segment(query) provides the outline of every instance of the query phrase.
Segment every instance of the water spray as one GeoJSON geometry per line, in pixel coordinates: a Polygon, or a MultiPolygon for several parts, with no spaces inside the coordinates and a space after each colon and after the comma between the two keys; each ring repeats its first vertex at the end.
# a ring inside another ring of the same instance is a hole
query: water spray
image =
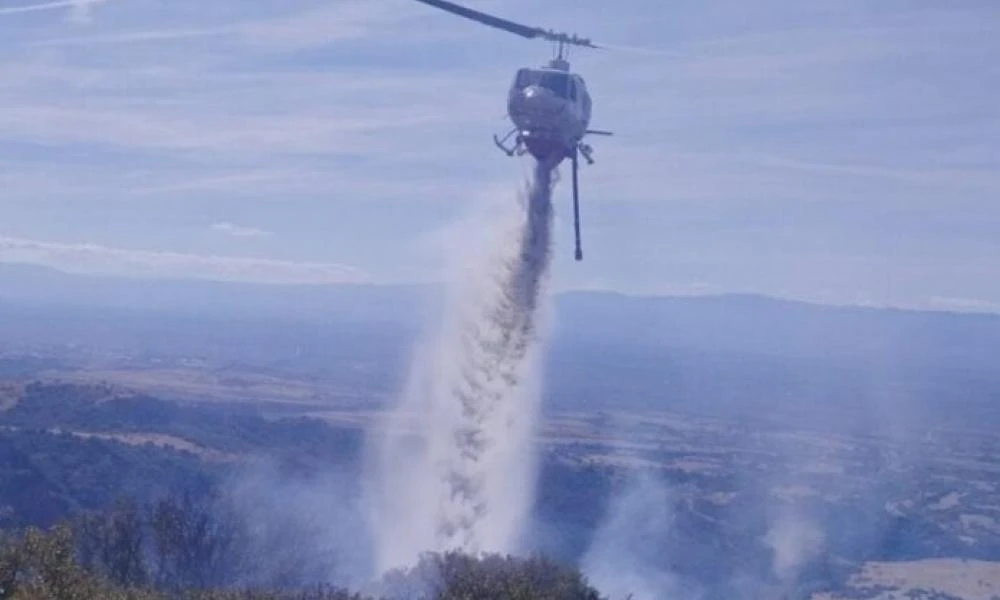
{"type": "Polygon", "coordinates": [[[556,174],[552,163],[539,162],[524,196],[525,216],[492,253],[487,261],[459,282],[458,299],[450,304],[445,324],[429,344],[419,349],[409,391],[386,420],[377,465],[378,500],[373,520],[377,550],[376,567],[382,571],[415,563],[421,552],[459,550],[469,553],[516,551],[533,500],[537,455],[532,445],[539,412],[536,351],[539,347],[539,322],[551,253],[552,209],[551,194],[556,174]]]}

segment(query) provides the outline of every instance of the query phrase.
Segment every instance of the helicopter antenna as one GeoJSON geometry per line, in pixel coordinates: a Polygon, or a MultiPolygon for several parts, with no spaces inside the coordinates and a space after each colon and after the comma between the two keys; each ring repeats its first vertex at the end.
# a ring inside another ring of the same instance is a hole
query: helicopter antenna
{"type": "Polygon", "coordinates": [[[593,48],[600,48],[589,39],[580,37],[575,34],[569,34],[541,28],[527,26],[468,8],[446,0],[416,0],[423,3],[481,23],[489,26],[507,31],[528,39],[544,39],[558,44],[558,58],[562,61],[566,46],[572,45],[593,48]]]}

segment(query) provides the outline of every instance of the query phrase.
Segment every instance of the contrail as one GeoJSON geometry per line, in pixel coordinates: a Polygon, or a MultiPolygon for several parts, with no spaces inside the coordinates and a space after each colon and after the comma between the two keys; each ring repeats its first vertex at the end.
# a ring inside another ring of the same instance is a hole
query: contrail
{"type": "Polygon", "coordinates": [[[460,282],[458,299],[451,303],[443,329],[417,359],[409,392],[386,422],[388,433],[380,450],[376,478],[380,493],[375,516],[376,567],[380,572],[414,563],[423,551],[461,550],[470,553],[516,551],[534,494],[535,456],[533,441],[539,406],[535,355],[540,310],[551,251],[553,167],[539,162],[526,193],[526,216],[510,234],[502,237],[496,254],[476,271],[483,280],[471,275],[460,282]],[[408,435],[406,425],[414,416],[418,424],[416,435],[408,435]]]}

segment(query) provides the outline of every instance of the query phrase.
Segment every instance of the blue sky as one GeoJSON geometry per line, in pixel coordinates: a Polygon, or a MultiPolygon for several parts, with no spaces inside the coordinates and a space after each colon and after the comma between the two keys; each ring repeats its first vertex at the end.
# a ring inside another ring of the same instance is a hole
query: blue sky
{"type": "MultiPolygon", "coordinates": [[[[493,149],[489,136],[503,130],[506,89],[516,68],[546,61],[549,47],[469,23],[410,0],[110,0],[37,2],[0,0],[0,261],[45,263],[67,270],[284,282],[435,280],[442,270],[443,239],[474,206],[488,198],[513,198],[526,167],[493,149]]],[[[598,163],[582,173],[586,262],[572,263],[567,185],[559,187],[556,280],[560,288],[600,288],[637,294],[750,292],[836,303],[1000,310],[1000,4],[989,1],[701,1],[468,0],[468,5],[536,25],[576,31],[599,41],[648,49],[574,53],[573,62],[595,96],[595,126],[615,130],[616,138],[595,140],[598,163]]]]}

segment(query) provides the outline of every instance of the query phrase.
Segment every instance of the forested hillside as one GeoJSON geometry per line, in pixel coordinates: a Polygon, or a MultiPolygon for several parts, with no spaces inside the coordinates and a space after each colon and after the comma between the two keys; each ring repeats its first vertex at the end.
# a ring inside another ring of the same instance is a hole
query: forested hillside
{"type": "MultiPolygon", "coordinates": [[[[357,470],[362,442],[361,431],[335,428],[313,419],[275,416],[247,406],[188,405],[136,394],[108,385],[85,386],[34,382],[7,390],[8,403],[0,418],[0,597],[27,600],[71,598],[75,600],[188,598],[192,600],[324,600],[413,597],[414,590],[441,598],[598,598],[577,570],[546,560],[492,556],[475,559],[457,554],[431,555],[410,570],[394,572],[354,593],[326,585],[349,560],[341,553],[322,552],[315,524],[295,513],[301,506],[274,507],[291,501],[280,494],[303,496],[303,490],[333,469],[357,470]]],[[[322,533],[343,536],[349,545],[352,531],[347,527],[322,533]]],[[[345,484],[336,491],[346,497],[358,491],[345,484]]],[[[345,475],[338,482],[355,482],[357,478],[345,475]]],[[[315,507],[324,514],[329,506],[315,507]]]]}
{"type": "MultiPolygon", "coordinates": [[[[547,422],[539,444],[541,460],[528,549],[566,565],[585,565],[598,551],[623,556],[653,573],[664,573],[705,599],[777,597],[778,590],[795,590],[802,598],[819,591],[843,591],[869,561],[990,560],[1000,552],[1000,515],[995,481],[996,435],[991,429],[942,429],[921,436],[920,444],[866,430],[857,435],[799,432],[754,422],[652,413],[563,414],[547,422]],[[635,485],[644,478],[655,483],[652,496],[635,485]],[[811,549],[808,532],[818,532],[821,552],[811,549]],[[667,514],[666,527],[648,515],[667,514]]],[[[365,414],[306,412],[296,405],[172,400],[108,384],[78,384],[49,379],[10,379],[0,389],[0,525],[14,549],[26,528],[69,523],[83,575],[170,592],[169,587],[302,591],[333,582],[368,596],[357,575],[370,571],[364,499],[365,414]],[[110,558],[123,548],[134,548],[130,560],[110,558]]],[[[19,554],[46,544],[33,537],[19,554]]],[[[27,595],[33,575],[17,598],[50,598],[27,595]]],[[[522,564],[491,561],[515,569],[522,564]]]]}

